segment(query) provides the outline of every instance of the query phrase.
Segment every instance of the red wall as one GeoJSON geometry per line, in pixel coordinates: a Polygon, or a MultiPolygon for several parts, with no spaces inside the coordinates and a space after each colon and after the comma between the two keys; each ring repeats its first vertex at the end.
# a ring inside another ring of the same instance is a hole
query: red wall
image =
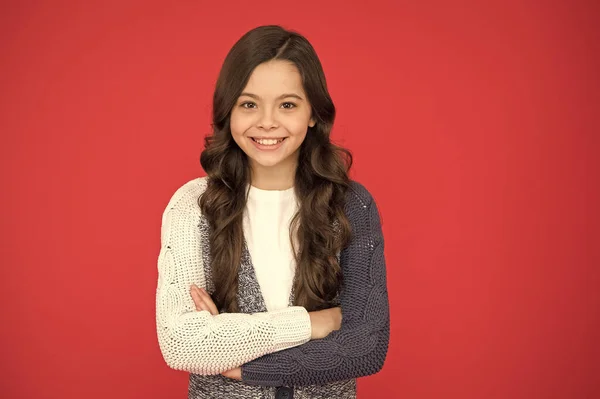
{"type": "Polygon", "coordinates": [[[172,192],[186,181],[203,174],[197,161],[209,124],[212,90],[221,63],[230,46],[246,31],[260,24],[279,23],[305,33],[320,54],[339,113],[333,138],[353,151],[355,158],[354,178],[365,184],[377,199],[383,216],[392,318],[390,350],[383,372],[359,381],[359,398],[591,398],[600,395],[598,360],[600,261],[598,135],[600,131],[598,4],[591,1],[556,2],[510,1],[413,2],[371,1],[359,6],[329,1],[275,2],[70,2],[3,2],[0,8],[0,144],[2,229],[0,290],[1,398],[185,398],[187,374],[169,369],[161,358],[155,334],[154,308],[161,213],[172,192]]]}

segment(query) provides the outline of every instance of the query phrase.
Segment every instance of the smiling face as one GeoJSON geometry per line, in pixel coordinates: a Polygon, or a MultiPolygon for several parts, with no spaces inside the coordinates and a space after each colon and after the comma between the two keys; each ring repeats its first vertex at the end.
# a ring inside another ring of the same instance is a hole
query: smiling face
{"type": "Polygon", "coordinates": [[[314,126],[315,122],[311,117],[311,106],[303,88],[301,76],[296,66],[289,61],[272,60],[257,66],[252,73],[245,88],[233,107],[230,118],[230,127],[233,139],[248,157],[253,175],[257,173],[271,172],[275,169],[295,173],[300,147],[307,133],[308,127],[314,126]]]}

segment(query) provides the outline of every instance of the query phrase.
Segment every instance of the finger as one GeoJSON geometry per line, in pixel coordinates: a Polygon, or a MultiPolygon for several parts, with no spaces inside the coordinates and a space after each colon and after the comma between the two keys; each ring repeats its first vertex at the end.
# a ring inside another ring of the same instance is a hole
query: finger
{"type": "Polygon", "coordinates": [[[206,303],[200,298],[199,298],[197,303],[196,306],[196,310],[199,311],[206,311],[210,313],[210,309],[206,303]]]}
{"type": "Polygon", "coordinates": [[[200,311],[205,310],[209,312],[210,312],[210,309],[206,302],[203,298],[198,288],[195,288],[190,291],[192,297],[197,310],[200,311]]]}
{"type": "Polygon", "coordinates": [[[242,368],[238,367],[237,368],[226,371],[222,373],[222,375],[228,378],[232,379],[241,380],[241,369],[242,368]]]}
{"type": "Polygon", "coordinates": [[[200,295],[196,290],[192,289],[191,288],[190,293],[192,298],[195,306],[198,311],[202,310],[202,299],[200,295]]]}
{"type": "Polygon", "coordinates": [[[201,294],[204,303],[208,305],[210,313],[213,315],[215,315],[219,314],[219,312],[214,302],[208,293],[203,289],[199,289],[202,295],[201,294]]]}
{"type": "Polygon", "coordinates": [[[191,294],[195,304],[198,311],[205,310],[214,315],[220,314],[219,313],[212,299],[205,289],[192,284],[190,288],[190,294],[191,294]]]}
{"type": "Polygon", "coordinates": [[[210,309],[209,308],[204,301],[201,301],[200,304],[200,309],[198,310],[202,311],[206,311],[210,313],[210,309]]]}

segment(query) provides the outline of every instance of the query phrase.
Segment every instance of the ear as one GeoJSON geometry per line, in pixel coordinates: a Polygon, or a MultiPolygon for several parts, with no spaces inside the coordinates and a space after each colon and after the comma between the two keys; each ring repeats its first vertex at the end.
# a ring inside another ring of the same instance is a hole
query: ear
{"type": "Polygon", "coordinates": [[[311,120],[310,118],[308,126],[312,128],[313,127],[314,127],[316,123],[315,119],[311,117],[311,120]]]}

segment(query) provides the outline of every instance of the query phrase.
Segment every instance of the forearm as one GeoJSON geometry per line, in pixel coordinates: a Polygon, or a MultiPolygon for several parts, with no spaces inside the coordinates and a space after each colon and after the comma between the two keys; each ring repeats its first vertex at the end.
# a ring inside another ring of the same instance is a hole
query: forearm
{"type": "Polygon", "coordinates": [[[169,317],[160,311],[171,305],[159,306],[157,316],[157,332],[160,349],[167,364],[172,368],[199,374],[217,374],[253,360],[263,355],[302,344],[310,339],[310,322],[307,311],[301,307],[290,308],[279,311],[251,314],[222,314],[214,316],[206,311],[194,311],[182,313],[169,317]]]}
{"type": "Polygon", "coordinates": [[[378,372],[382,367],[385,360],[388,347],[389,333],[389,323],[384,329],[369,333],[368,329],[353,336],[349,335],[341,336],[334,331],[330,337],[320,340],[311,341],[300,346],[263,356],[242,366],[242,380],[248,384],[267,386],[301,386],[327,383],[366,376],[378,372]]]}
{"type": "Polygon", "coordinates": [[[377,320],[367,321],[362,324],[356,324],[342,327],[339,331],[335,331],[325,338],[308,342],[300,346],[263,356],[242,366],[242,378],[245,382],[256,385],[273,386],[288,385],[286,386],[321,384],[371,375],[379,371],[382,367],[386,357],[389,339],[389,311],[387,307],[387,295],[383,294],[379,299],[382,306],[378,309],[372,308],[372,312],[377,312],[377,320]]]}
{"type": "Polygon", "coordinates": [[[202,247],[198,227],[201,217],[196,200],[203,187],[191,181],[178,190],[172,198],[163,214],[161,233],[161,248],[158,261],[158,281],[156,295],[156,319],[157,333],[160,349],[167,364],[172,368],[200,374],[216,374],[241,365],[269,353],[282,350],[305,343],[310,339],[311,327],[308,311],[301,307],[294,307],[277,311],[252,314],[222,314],[213,316],[207,311],[196,311],[189,289],[192,284],[205,288],[206,284],[202,259],[202,247]]]}
{"type": "Polygon", "coordinates": [[[324,339],[308,342],[299,347],[267,355],[246,364],[242,368],[242,378],[247,383],[269,386],[322,384],[335,381],[365,376],[379,371],[383,365],[387,352],[389,337],[389,312],[385,273],[385,263],[383,251],[383,242],[377,209],[373,202],[366,210],[369,223],[356,224],[355,231],[358,237],[348,249],[342,252],[341,265],[346,265],[344,269],[344,287],[341,292],[340,298],[343,318],[341,329],[333,332],[324,339]]]}

